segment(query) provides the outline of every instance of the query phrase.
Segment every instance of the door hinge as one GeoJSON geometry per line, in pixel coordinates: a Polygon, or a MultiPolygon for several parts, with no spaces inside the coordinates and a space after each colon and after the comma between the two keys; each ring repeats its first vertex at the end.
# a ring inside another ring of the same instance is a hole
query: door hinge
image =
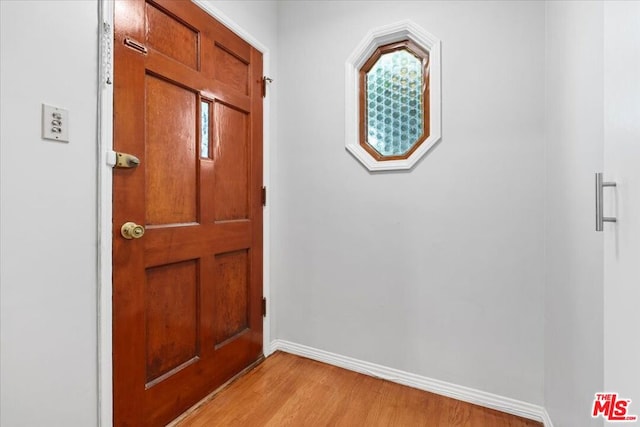
{"type": "Polygon", "coordinates": [[[264,298],[262,300],[262,316],[265,317],[266,317],[267,311],[267,300],[268,299],[264,298]]]}
{"type": "Polygon", "coordinates": [[[263,98],[266,97],[266,91],[267,83],[271,83],[274,80],[268,77],[264,76],[262,79],[262,96],[263,98]]]}
{"type": "Polygon", "coordinates": [[[263,186],[261,192],[261,201],[263,206],[266,206],[267,200],[267,190],[265,186],[263,186]]]}

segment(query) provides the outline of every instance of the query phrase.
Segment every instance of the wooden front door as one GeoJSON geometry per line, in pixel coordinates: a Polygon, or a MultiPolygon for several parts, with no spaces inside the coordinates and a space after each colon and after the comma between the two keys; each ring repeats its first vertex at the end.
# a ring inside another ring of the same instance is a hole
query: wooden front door
{"type": "Polygon", "coordinates": [[[135,155],[140,161],[138,167],[114,169],[113,185],[113,308],[114,417],[116,426],[159,426],[167,423],[262,356],[262,56],[259,52],[191,2],[160,0],[124,0],[115,2],[114,124],[115,150],[135,155]],[[141,238],[125,239],[121,234],[121,226],[129,221],[144,226],[145,232],[141,238]]]}

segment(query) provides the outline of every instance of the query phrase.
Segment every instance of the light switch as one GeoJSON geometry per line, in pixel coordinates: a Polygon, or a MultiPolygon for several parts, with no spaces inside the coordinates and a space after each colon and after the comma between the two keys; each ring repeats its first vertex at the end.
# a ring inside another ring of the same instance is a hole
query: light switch
{"type": "Polygon", "coordinates": [[[45,104],[43,104],[42,113],[42,138],[52,140],[63,142],[69,142],[69,138],[68,134],[69,130],[69,111],[65,109],[45,104]]]}

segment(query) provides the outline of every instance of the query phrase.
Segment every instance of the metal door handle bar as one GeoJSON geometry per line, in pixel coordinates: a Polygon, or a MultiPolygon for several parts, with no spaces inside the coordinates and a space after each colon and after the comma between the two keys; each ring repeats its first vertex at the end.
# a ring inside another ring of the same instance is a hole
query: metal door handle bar
{"type": "Polygon", "coordinates": [[[596,231],[600,232],[603,231],[603,222],[617,222],[617,219],[614,217],[604,217],[603,196],[603,191],[604,187],[616,187],[616,182],[603,182],[602,173],[595,173],[596,213],[596,231]]]}

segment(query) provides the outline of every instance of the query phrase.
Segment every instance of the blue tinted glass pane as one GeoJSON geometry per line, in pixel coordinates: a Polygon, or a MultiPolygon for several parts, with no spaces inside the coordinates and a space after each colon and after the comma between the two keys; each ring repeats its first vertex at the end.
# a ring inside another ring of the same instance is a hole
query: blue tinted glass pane
{"type": "Polygon", "coordinates": [[[407,50],[398,50],[381,55],[366,76],[366,116],[367,130],[366,141],[378,152],[384,156],[392,156],[406,154],[422,135],[424,130],[423,91],[423,82],[422,61],[407,50]]]}
{"type": "Polygon", "coordinates": [[[201,104],[201,131],[200,154],[200,158],[209,158],[209,123],[210,103],[202,101],[201,104]]]}

